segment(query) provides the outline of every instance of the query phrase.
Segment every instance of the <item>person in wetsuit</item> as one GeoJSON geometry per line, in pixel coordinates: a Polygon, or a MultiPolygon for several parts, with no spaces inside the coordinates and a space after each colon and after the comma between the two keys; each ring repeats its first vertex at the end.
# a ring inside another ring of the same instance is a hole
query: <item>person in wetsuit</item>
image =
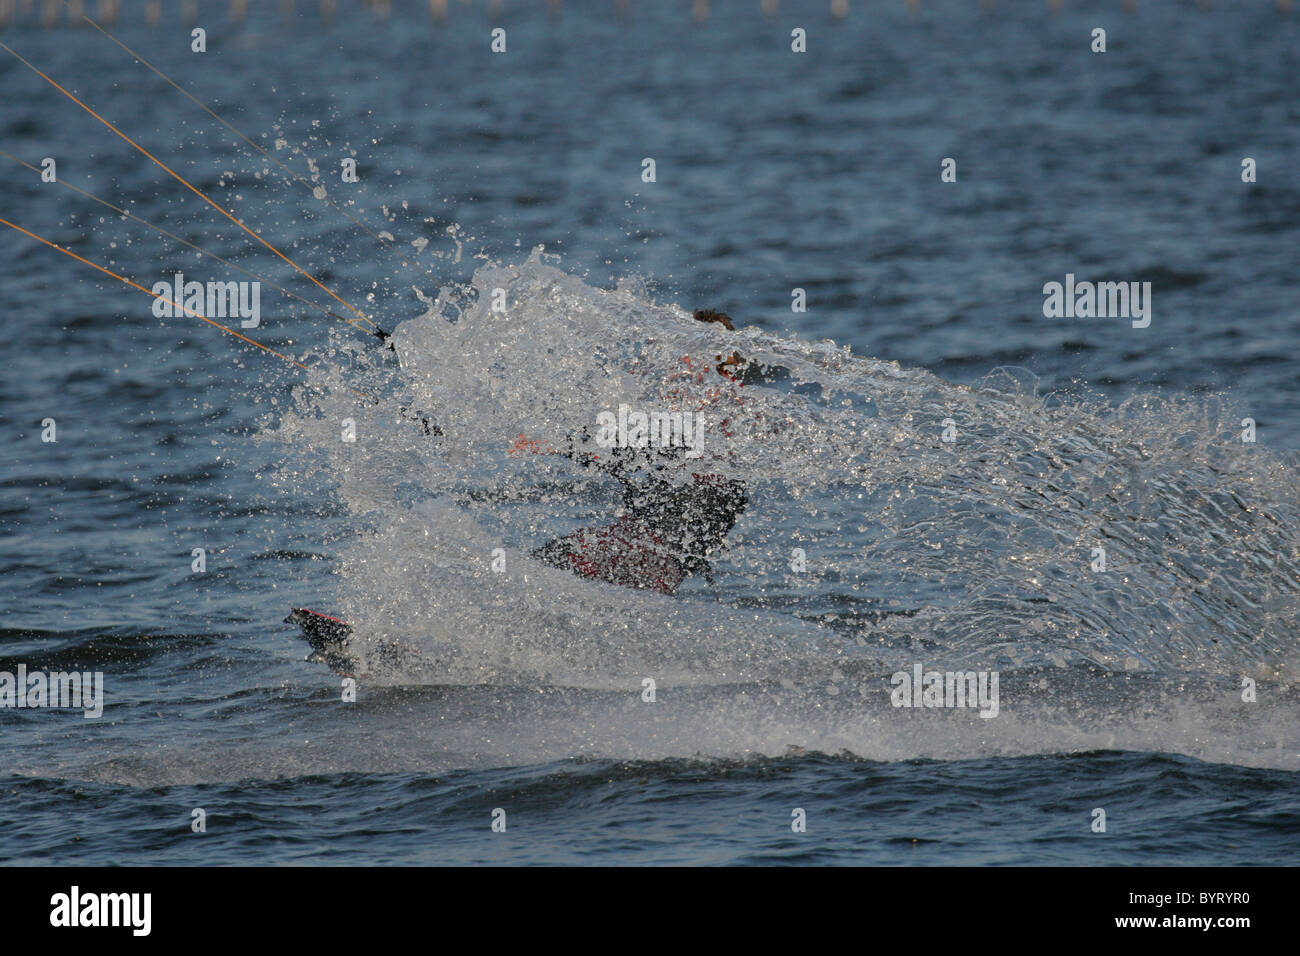
{"type": "Polygon", "coordinates": [[[709,554],[723,548],[727,536],[748,502],[744,482],[715,474],[692,474],[690,482],[677,483],[654,474],[638,477],[627,472],[628,461],[618,456],[603,457],[571,448],[557,453],[583,464],[597,467],[621,481],[624,515],[610,526],[578,529],[533,551],[531,556],[584,577],[600,579],[619,585],[673,593],[688,575],[699,574],[712,583],[709,554]]]}
{"type": "MultiPolygon", "coordinates": [[[[715,473],[692,473],[690,482],[674,482],[654,472],[663,472],[672,460],[667,454],[627,448],[602,449],[600,455],[581,447],[591,440],[585,428],[579,438],[569,435],[566,450],[547,449],[521,435],[510,449],[563,455],[586,467],[597,467],[622,483],[623,516],[609,526],[578,529],[533,551],[531,556],[581,576],[672,595],[686,577],[697,573],[713,584],[708,555],[725,547],[725,539],[749,502],[744,482],[715,473]]],[[[725,359],[716,355],[716,372],[737,382],[748,365],[735,351],[725,359]]],[[[711,310],[698,310],[693,317],[699,321],[719,323],[734,331],[729,315],[711,310]]]]}

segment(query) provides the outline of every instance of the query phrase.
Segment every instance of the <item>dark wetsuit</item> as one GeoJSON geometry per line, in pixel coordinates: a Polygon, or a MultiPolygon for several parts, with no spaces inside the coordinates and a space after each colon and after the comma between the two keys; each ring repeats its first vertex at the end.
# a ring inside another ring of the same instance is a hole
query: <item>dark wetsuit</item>
{"type": "MultiPolygon", "coordinates": [[[[602,449],[599,454],[578,449],[579,442],[570,437],[568,450],[560,453],[586,466],[597,467],[619,480],[623,488],[624,516],[609,526],[576,530],[534,551],[532,555],[554,566],[619,585],[673,593],[688,574],[700,574],[711,581],[707,555],[723,546],[727,535],[748,503],[744,482],[715,474],[694,473],[688,481],[676,483],[656,474],[641,474],[645,470],[665,471],[668,461],[655,461],[652,452],[618,448],[602,449]]],[[[581,442],[589,441],[585,430],[581,442]]]]}

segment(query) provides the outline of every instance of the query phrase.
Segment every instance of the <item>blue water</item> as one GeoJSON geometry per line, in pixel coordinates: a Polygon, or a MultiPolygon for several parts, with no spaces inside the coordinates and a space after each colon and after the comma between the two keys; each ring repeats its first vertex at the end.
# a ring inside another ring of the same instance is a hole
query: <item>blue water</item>
{"type": "MultiPolygon", "coordinates": [[[[488,14],[456,3],[440,27],[415,3],[384,20],[347,2],[328,26],[307,2],[287,24],[269,7],[232,26],[225,5],[203,4],[209,52],[195,55],[176,10],[151,29],[131,3],[114,33],[304,177],[312,157],[331,198],[395,240],[411,269],[94,30],[11,25],[0,38],[398,337],[396,355],[264,283],[261,341],[313,366],[304,374],[191,319],[156,319],[147,297],[6,228],[0,250],[7,356],[1,371],[0,670],[102,671],[104,716],[54,709],[0,709],[0,861],[24,863],[419,863],[1292,864],[1300,862],[1298,432],[1300,415],[1298,18],[1267,2],[1064,5],[996,3],[855,4],[846,19],[788,1],[773,19],[736,0],[694,24],[687,5],[587,3],[506,5],[507,54],[491,55],[488,14]],[[753,397],[766,429],[728,445],[729,464],[755,491],[711,590],[694,581],[673,598],[644,595],[530,565],[521,555],[562,531],[607,520],[618,495],[593,475],[506,458],[495,438],[589,421],[617,381],[652,396],[679,352],[729,343],[697,329],[672,306],[723,308],[744,325],[743,351],[791,372],[753,397]],[[362,681],[354,704],[282,618],[303,604],[349,617],[365,642],[413,642],[427,665],[362,681]],[[891,707],[889,675],[913,665],[1001,671],[1001,713],[891,707]],[[1066,277],[1153,283],[1152,321],[1044,318],[1042,285],[1066,277]],[[437,414],[447,435],[430,441],[388,410],[406,401],[437,414]],[[339,183],[339,158],[354,155],[362,182],[339,183]],[[1087,566],[1102,541],[1114,568],[1101,578],[1087,566]],[[343,416],[359,422],[359,444],[337,441],[343,416]],[[788,571],[792,547],[809,553],[810,574],[788,571]],[[495,546],[508,552],[507,575],[485,568],[495,546]],[[494,288],[509,292],[504,317],[485,308],[494,288]],[[808,54],[789,52],[795,26],[808,30],[808,54]],[[1088,51],[1095,26],[1108,30],[1108,52],[1088,51]],[[940,182],[942,158],[957,159],[958,182],[940,182]],[[1242,157],[1257,160],[1258,183],[1241,182],[1242,157]],[[1258,442],[1240,442],[1242,418],[1255,419],[1258,442]],[[393,400],[359,405],[350,385],[393,400]],[[951,415],[960,440],[938,439],[951,415]]],[[[61,177],[327,308],[347,311],[6,53],[0,59],[0,148],[34,165],[55,156],[61,177]]],[[[195,279],[246,279],[1,157],[0,215],[146,286],[182,270],[195,279]]]]}

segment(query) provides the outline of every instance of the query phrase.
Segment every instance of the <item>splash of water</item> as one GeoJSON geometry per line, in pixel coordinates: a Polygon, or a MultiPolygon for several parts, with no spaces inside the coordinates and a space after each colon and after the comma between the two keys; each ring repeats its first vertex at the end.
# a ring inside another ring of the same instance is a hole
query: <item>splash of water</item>
{"type": "Polygon", "coordinates": [[[1010,669],[1088,664],[1110,671],[1295,679],[1300,556],[1293,462],[1240,439],[1235,416],[1223,401],[1140,395],[1117,407],[1084,397],[1040,396],[1027,375],[1002,369],[972,389],[837,346],[696,322],[677,306],[657,304],[636,288],[594,289],[536,251],[522,265],[484,265],[467,290],[447,290],[395,331],[396,353],[324,363],[271,434],[299,453],[310,450],[311,469],[286,463],[282,482],[331,480],[353,520],[339,545],[336,604],[357,626],[359,649],[399,641],[419,650],[420,667],[374,676],[392,682],[547,684],[594,688],[626,687],[646,674],[673,685],[816,681],[833,671],[849,682],[915,662],[1010,669]],[[704,413],[705,452],[695,467],[746,481],[751,503],[715,562],[718,590],[691,581],[672,597],[586,580],[530,559],[527,552],[569,529],[612,522],[620,501],[614,482],[562,458],[507,453],[518,434],[553,444],[621,406],[704,413]],[[716,374],[711,365],[734,350],[764,370],[760,380],[741,385],[716,374]],[[360,408],[348,387],[384,389],[387,401],[360,408]],[[399,407],[432,417],[443,434],[427,437],[399,407]],[[356,442],[338,440],[343,418],[356,421],[356,442]]]}

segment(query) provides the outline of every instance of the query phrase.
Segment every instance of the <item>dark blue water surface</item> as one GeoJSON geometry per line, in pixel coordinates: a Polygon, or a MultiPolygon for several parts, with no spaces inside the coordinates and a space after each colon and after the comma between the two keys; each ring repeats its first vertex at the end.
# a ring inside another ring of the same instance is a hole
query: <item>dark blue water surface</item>
{"type": "MultiPolygon", "coordinates": [[[[0,670],[101,671],[107,694],[101,719],[62,709],[0,709],[0,860],[13,863],[413,863],[1300,864],[1300,592],[1295,465],[1300,442],[1300,15],[1266,3],[1076,3],[927,1],[858,3],[840,20],[822,2],[786,3],[770,18],[751,0],[721,0],[698,22],[687,3],[596,2],[509,3],[501,16],[456,1],[440,26],[416,0],[395,3],[391,18],[343,1],[330,25],[305,1],[287,22],[269,2],[232,25],[226,4],[199,4],[209,51],[190,52],[190,27],[170,3],[154,28],[130,0],[113,33],[305,179],[318,173],[332,200],[391,237],[411,268],[94,29],[10,24],[0,39],[389,331],[490,263],[522,264],[536,246],[558,257],[512,286],[513,322],[401,356],[434,385],[481,361],[482,406],[523,385],[561,401],[570,385],[548,301],[586,316],[584,349],[651,321],[652,303],[724,309],[742,324],[796,337],[790,366],[827,338],[879,362],[851,367],[854,419],[833,419],[835,363],[807,372],[782,407],[820,439],[750,472],[757,493],[714,596],[702,587],[659,601],[575,579],[525,602],[418,567],[403,549],[412,539],[465,540],[450,512],[419,510],[427,492],[521,551],[605,508],[598,490],[554,506],[475,459],[440,452],[447,474],[337,456],[311,429],[301,372],[192,319],[155,318],[149,298],[15,231],[0,233],[0,318],[8,348],[0,368],[0,670]],[[375,633],[438,631],[448,675],[362,683],[355,704],[282,620],[291,606],[322,606],[364,621],[373,603],[375,633]],[[890,707],[888,675],[911,660],[1002,670],[1000,717],[890,707]],[[1150,327],[1119,318],[1045,318],[1043,286],[1067,275],[1153,284],[1150,327]],[[940,468],[921,433],[963,401],[976,448],[940,468]],[[1096,538],[1110,545],[1125,585],[1109,591],[1075,572],[1096,538]],[[771,572],[799,544],[826,556],[812,585],[771,572]],[[591,316],[616,285],[631,297],[618,326],[591,316]],[[361,183],[339,182],[341,158],[356,157],[361,183]],[[642,674],[661,676],[657,702],[642,701],[642,674]],[[507,53],[490,52],[492,27],[506,28],[507,53]],[[807,54],[790,52],[793,28],[807,30],[807,54]],[[1094,27],[1107,30],[1107,52],[1090,52],[1094,27]],[[728,627],[759,643],[729,648],[728,627]],[[1236,438],[1248,416],[1258,443],[1236,438]]],[[[348,311],[6,52],[0,55],[0,149],[34,166],[53,156],[60,178],[263,276],[261,341],[320,368],[346,361],[347,326],[266,284],[348,311]]],[[[166,278],[247,279],[0,156],[0,216],[146,287],[166,278]]]]}

